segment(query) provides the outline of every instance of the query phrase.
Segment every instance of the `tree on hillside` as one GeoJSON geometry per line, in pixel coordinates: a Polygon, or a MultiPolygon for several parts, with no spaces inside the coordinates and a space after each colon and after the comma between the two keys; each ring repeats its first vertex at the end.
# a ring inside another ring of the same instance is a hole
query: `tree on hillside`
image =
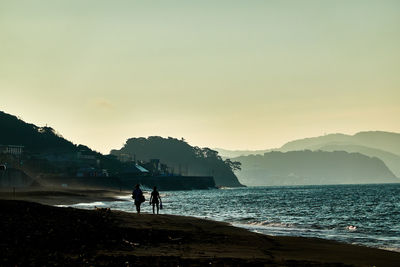
{"type": "Polygon", "coordinates": [[[233,171],[240,171],[241,169],[241,163],[237,161],[232,161],[229,159],[227,159],[224,161],[227,166],[229,166],[229,168],[233,171]]]}

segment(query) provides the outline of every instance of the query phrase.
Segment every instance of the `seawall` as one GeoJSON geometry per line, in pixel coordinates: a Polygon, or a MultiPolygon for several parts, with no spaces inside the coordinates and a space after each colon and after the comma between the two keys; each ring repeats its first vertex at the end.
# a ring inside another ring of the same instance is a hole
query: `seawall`
{"type": "Polygon", "coordinates": [[[141,176],[143,177],[138,176],[134,177],[126,177],[120,178],[121,184],[124,189],[132,189],[136,184],[140,184],[144,186],[151,188],[156,185],[159,190],[186,190],[205,189],[216,188],[215,182],[213,176],[141,176]]]}
{"type": "Polygon", "coordinates": [[[137,176],[125,176],[123,177],[51,177],[43,178],[38,182],[44,186],[45,186],[76,188],[87,188],[110,189],[116,189],[131,190],[136,184],[140,184],[143,186],[151,188],[156,185],[159,190],[194,190],[216,188],[215,182],[213,176],[137,176]]]}

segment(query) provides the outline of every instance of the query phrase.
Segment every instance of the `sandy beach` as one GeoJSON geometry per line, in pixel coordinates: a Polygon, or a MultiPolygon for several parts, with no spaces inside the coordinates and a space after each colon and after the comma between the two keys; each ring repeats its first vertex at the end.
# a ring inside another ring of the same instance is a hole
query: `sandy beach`
{"type": "Polygon", "coordinates": [[[41,187],[36,189],[16,189],[15,192],[11,189],[0,191],[0,199],[13,200],[21,200],[40,203],[48,205],[70,205],[80,203],[88,203],[98,201],[117,201],[121,200],[115,197],[132,193],[128,191],[111,190],[97,189],[69,189],[41,187]]]}
{"type": "MultiPolygon", "coordinates": [[[[289,266],[400,266],[400,253],[312,238],[282,237],[273,237],[255,233],[224,223],[183,216],[143,214],[135,214],[111,210],[84,210],[54,207],[20,200],[3,200],[8,197],[3,192],[0,196],[1,233],[0,250],[1,266],[20,265],[73,265],[96,266],[108,265],[121,266],[289,266]]],[[[46,204],[71,204],[84,199],[88,202],[114,199],[116,192],[99,190],[90,192],[46,192],[31,194],[24,192],[14,198],[28,199],[46,204]],[[76,201],[71,200],[76,197],[76,201]]]]}

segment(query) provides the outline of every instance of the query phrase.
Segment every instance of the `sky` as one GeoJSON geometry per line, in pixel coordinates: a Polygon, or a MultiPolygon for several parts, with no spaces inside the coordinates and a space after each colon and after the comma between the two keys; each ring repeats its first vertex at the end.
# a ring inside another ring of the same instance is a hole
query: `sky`
{"type": "Polygon", "coordinates": [[[73,142],[84,144],[103,153],[120,148],[129,137],[156,136],[183,138],[192,145],[233,149],[262,149],[278,147],[294,139],[337,133],[353,134],[359,131],[376,130],[400,132],[400,1],[370,0],[302,1],[297,0],[255,1],[160,1],[44,0],[38,1],[0,0],[0,110],[15,115],[28,122],[41,126],[48,125],[73,142]]]}

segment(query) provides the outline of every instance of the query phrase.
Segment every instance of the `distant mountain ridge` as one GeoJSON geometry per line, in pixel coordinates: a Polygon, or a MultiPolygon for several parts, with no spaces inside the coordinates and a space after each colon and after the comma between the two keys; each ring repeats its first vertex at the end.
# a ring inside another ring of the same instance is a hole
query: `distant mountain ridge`
{"type": "Polygon", "coordinates": [[[396,133],[379,131],[369,131],[367,132],[360,132],[353,135],[337,134],[330,134],[322,136],[301,139],[292,141],[285,144],[280,148],[278,150],[283,152],[288,151],[302,150],[307,149],[311,149],[315,150],[324,145],[330,144],[341,145],[356,145],[368,147],[386,151],[400,156],[400,134],[396,133]]]}
{"type": "Polygon", "coordinates": [[[257,154],[261,155],[267,152],[273,151],[271,150],[273,149],[257,150],[231,150],[220,148],[212,148],[215,150],[219,153],[221,157],[226,158],[233,158],[241,156],[253,155],[257,155],[257,154]]]}
{"type": "MultiPolygon", "coordinates": [[[[352,153],[357,152],[367,156],[380,158],[397,177],[400,177],[400,134],[398,133],[379,131],[365,131],[350,135],[338,133],[315,137],[300,139],[291,141],[285,144],[280,148],[268,150],[247,151],[241,155],[245,155],[257,154],[264,155],[263,151],[269,152],[274,151],[288,152],[289,151],[300,151],[307,150],[316,151],[320,150],[333,152],[334,151],[344,151],[352,153]]],[[[240,152],[236,154],[229,150],[223,150],[215,149],[220,152],[221,156],[233,156],[232,158],[238,157],[240,152]]]]}
{"type": "Polygon", "coordinates": [[[338,151],[357,152],[368,156],[380,158],[398,178],[400,175],[400,134],[398,133],[385,132],[381,131],[371,131],[367,132],[360,132],[353,135],[335,134],[331,134],[323,136],[296,140],[289,142],[278,149],[283,152],[290,151],[311,150],[315,151],[319,150],[328,151],[338,151]]]}
{"type": "Polygon", "coordinates": [[[375,157],[381,159],[392,172],[398,177],[400,177],[400,156],[383,150],[368,147],[364,146],[354,145],[342,145],[338,144],[336,145],[332,144],[328,144],[320,147],[315,150],[330,151],[330,152],[337,151],[344,151],[348,152],[353,153],[357,152],[371,157],[375,157]]]}
{"type": "Polygon", "coordinates": [[[366,156],[359,153],[350,153],[343,151],[328,152],[324,151],[316,151],[304,150],[306,151],[273,152],[269,152],[262,155],[254,155],[238,157],[233,159],[242,163],[242,170],[237,173],[240,181],[247,185],[254,186],[277,185],[301,185],[324,184],[346,184],[369,183],[392,183],[400,181],[386,166],[381,159],[366,156]]]}

